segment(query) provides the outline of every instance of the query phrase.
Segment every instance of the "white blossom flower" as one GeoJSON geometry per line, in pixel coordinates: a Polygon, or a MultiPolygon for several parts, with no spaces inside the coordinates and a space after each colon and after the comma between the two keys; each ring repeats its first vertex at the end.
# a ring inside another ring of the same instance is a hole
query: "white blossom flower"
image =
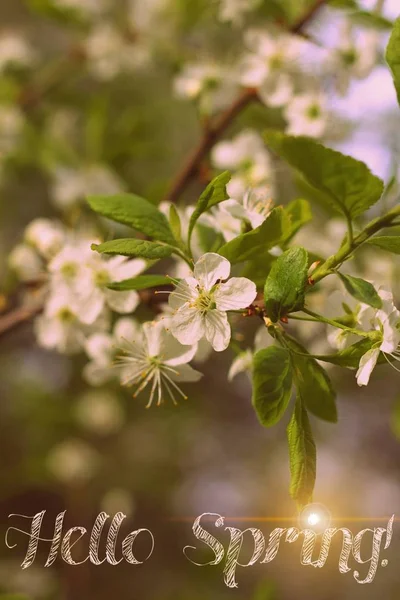
{"type": "Polygon", "coordinates": [[[147,407],[151,406],[157,394],[157,407],[163,402],[166,395],[176,404],[176,393],[186,399],[185,395],[181,390],[177,383],[186,382],[196,382],[201,378],[202,374],[195,370],[188,364],[196,354],[197,344],[191,341],[191,345],[182,345],[166,330],[162,321],[146,322],[142,328],[142,333],[133,340],[125,341],[122,350],[123,354],[118,358],[121,371],[121,383],[125,386],[136,386],[135,397],[150,384],[150,396],[147,407]]]}
{"type": "Polygon", "coordinates": [[[119,350],[124,347],[125,342],[136,338],[139,334],[140,326],[138,322],[128,317],[124,317],[117,320],[114,326],[112,334],[104,332],[98,332],[94,333],[87,338],[84,344],[85,351],[90,360],[84,368],[83,375],[87,382],[94,386],[99,386],[114,378],[116,374],[114,367],[114,360],[119,350]]]}
{"type": "Polygon", "coordinates": [[[291,135],[305,135],[310,137],[319,138],[323,136],[326,131],[328,123],[328,114],[326,97],[323,93],[308,92],[293,97],[284,110],[284,116],[288,123],[286,132],[291,135]]]}
{"type": "Polygon", "coordinates": [[[136,47],[131,39],[120,31],[110,23],[103,22],[96,25],[90,33],[85,42],[85,50],[87,59],[88,67],[93,76],[101,80],[108,81],[112,79],[121,73],[130,71],[140,66],[143,62],[143,56],[142,49],[136,47]]]}
{"type": "Polygon", "coordinates": [[[201,112],[208,114],[225,107],[231,100],[234,96],[237,86],[235,73],[227,67],[211,62],[198,63],[185,65],[184,70],[174,79],[174,90],[178,97],[199,101],[200,108],[201,112]]]}
{"type": "Polygon", "coordinates": [[[82,201],[86,196],[103,194],[104,195],[111,195],[119,193],[124,190],[124,184],[116,174],[106,166],[101,164],[91,164],[78,169],[64,166],[58,166],[53,169],[52,177],[51,196],[54,203],[58,208],[67,209],[78,202],[82,201]]]}
{"type": "Polygon", "coordinates": [[[212,152],[211,157],[213,165],[219,169],[226,169],[232,171],[233,175],[227,186],[227,191],[231,199],[242,202],[245,195],[250,189],[268,196],[273,196],[274,188],[274,179],[271,161],[267,150],[260,135],[254,131],[250,130],[246,130],[238,134],[232,141],[224,141],[216,144],[212,152]]]}
{"type": "Polygon", "coordinates": [[[378,293],[382,301],[382,308],[375,310],[365,304],[359,316],[359,320],[362,325],[369,325],[379,332],[378,340],[374,342],[372,348],[362,356],[356,376],[358,385],[361,386],[368,384],[371,374],[377,363],[381,351],[389,363],[397,370],[400,370],[391,363],[390,358],[397,361],[400,361],[400,354],[398,349],[400,342],[400,311],[394,306],[392,293],[381,288],[378,293]]]}
{"type": "Polygon", "coordinates": [[[44,272],[44,266],[42,261],[35,250],[27,244],[19,244],[13,248],[13,249],[9,255],[8,262],[9,267],[14,271],[18,278],[20,280],[24,282],[34,281],[42,276],[44,272]]]}
{"type": "Polygon", "coordinates": [[[108,326],[108,315],[105,313],[100,314],[96,320],[89,326],[81,322],[78,308],[75,299],[68,288],[61,286],[53,290],[46,303],[43,313],[35,321],[34,326],[38,344],[42,347],[48,349],[56,349],[59,353],[72,354],[80,351],[83,347],[87,336],[96,331],[106,330],[108,326]]]}
{"type": "Polygon", "coordinates": [[[352,79],[357,79],[362,80],[369,76],[372,71],[376,66],[378,62],[380,50],[380,37],[378,32],[372,29],[362,30],[356,35],[350,22],[345,20],[341,28],[338,45],[328,56],[326,63],[326,68],[335,77],[338,91],[342,96],[346,94],[352,79]]]}
{"type": "MultiPolygon", "coordinates": [[[[227,201],[212,208],[201,216],[199,220],[200,223],[212,229],[221,234],[227,243],[236,237],[241,233],[241,223],[225,206],[230,201],[227,201]]],[[[235,204],[238,204],[234,201],[231,201],[235,204]]]]}
{"type": "Polygon", "coordinates": [[[0,73],[10,66],[24,66],[22,67],[30,66],[35,60],[35,51],[27,42],[25,38],[18,34],[10,31],[0,34],[0,73]]]}
{"type": "Polygon", "coordinates": [[[26,243],[31,245],[44,259],[49,259],[57,253],[65,242],[66,238],[66,233],[61,223],[49,219],[41,218],[36,218],[26,228],[24,234],[24,239],[26,243]]]}
{"type": "Polygon", "coordinates": [[[25,122],[24,114],[17,108],[13,106],[4,106],[0,106],[0,153],[10,153],[15,150],[20,140],[25,122]]]}
{"type": "Polygon", "coordinates": [[[237,355],[232,363],[228,373],[228,380],[231,381],[240,373],[246,373],[250,378],[252,372],[254,353],[273,344],[274,340],[268,332],[267,326],[262,326],[256,333],[254,341],[254,349],[247,349],[237,355]]]}
{"type": "Polygon", "coordinates": [[[273,207],[273,200],[264,193],[259,190],[248,189],[240,201],[232,200],[228,200],[222,206],[235,217],[242,220],[248,221],[253,229],[261,225],[269,215],[273,207]]]}
{"type": "Polygon", "coordinates": [[[183,344],[195,343],[205,336],[216,351],[225,350],[229,344],[231,333],[226,311],[244,309],[252,303],[257,294],[255,284],[246,278],[241,277],[228,279],[231,267],[228,260],[215,253],[206,253],[195,263],[193,276],[182,280],[177,286],[175,291],[169,295],[169,304],[175,312],[171,320],[170,329],[173,335],[183,344]]]}

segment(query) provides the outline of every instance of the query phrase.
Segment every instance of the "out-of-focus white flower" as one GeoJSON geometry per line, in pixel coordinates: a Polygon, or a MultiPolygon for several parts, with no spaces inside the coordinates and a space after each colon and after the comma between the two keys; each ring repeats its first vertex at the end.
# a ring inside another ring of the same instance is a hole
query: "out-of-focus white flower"
{"type": "Polygon", "coordinates": [[[144,33],[149,34],[158,21],[164,17],[165,10],[168,5],[168,0],[147,0],[144,2],[141,0],[129,0],[128,5],[128,21],[133,29],[133,31],[138,31],[143,34],[144,33]]]}
{"type": "Polygon", "coordinates": [[[127,386],[136,386],[135,397],[150,384],[150,396],[147,407],[151,406],[156,395],[158,407],[162,402],[167,394],[176,405],[176,393],[185,398],[186,397],[177,384],[183,382],[196,382],[203,376],[188,364],[193,358],[196,352],[197,344],[190,341],[191,345],[182,345],[166,330],[162,321],[146,322],[142,328],[142,332],[135,339],[124,343],[122,350],[123,354],[118,358],[121,370],[121,384],[127,386]]]}
{"type": "Polygon", "coordinates": [[[272,199],[259,191],[249,189],[244,195],[241,201],[231,200],[226,201],[223,206],[229,212],[235,217],[249,222],[253,229],[261,225],[269,215],[273,207],[273,203],[272,199]]]}
{"type": "Polygon", "coordinates": [[[98,386],[102,385],[116,376],[116,372],[113,368],[114,360],[119,350],[124,347],[125,342],[135,339],[138,335],[141,326],[132,318],[125,317],[118,320],[115,324],[112,334],[98,332],[88,337],[85,343],[85,350],[90,360],[85,367],[83,373],[84,377],[91,385],[98,386]]]}
{"type": "Polygon", "coordinates": [[[273,344],[274,340],[268,332],[267,328],[264,326],[257,331],[254,341],[254,350],[247,349],[236,356],[232,363],[228,373],[228,380],[230,381],[241,373],[246,373],[250,378],[251,376],[254,355],[256,352],[273,344]]]}
{"type": "Polygon", "coordinates": [[[260,4],[260,0],[220,0],[218,17],[222,21],[231,22],[235,24],[240,24],[243,20],[246,13],[250,12],[256,8],[260,4]]]}
{"type": "Polygon", "coordinates": [[[382,301],[382,308],[377,310],[364,304],[359,314],[359,322],[366,328],[371,327],[379,332],[378,339],[373,345],[371,349],[362,356],[356,376],[358,385],[363,386],[368,384],[372,372],[376,365],[381,352],[385,355],[389,363],[397,370],[400,370],[391,363],[390,358],[396,361],[400,361],[400,354],[398,349],[400,342],[400,311],[394,306],[392,293],[381,288],[378,293],[382,301]]]}
{"type": "Polygon", "coordinates": [[[4,71],[9,66],[22,66],[24,67],[29,66],[34,62],[36,57],[34,49],[29,44],[24,37],[14,32],[6,32],[0,35],[0,72],[4,71]]]}
{"type": "Polygon", "coordinates": [[[132,516],[135,510],[135,503],[132,494],[128,491],[121,488],[115,488],[108,491],[101,500],[101,509],[111,516],[115,515],[117,512],[121,512],[127,516],[132,516]]]}
{"type": "Polygon", "coordinates": [[[214,230],[219,233],[221,233],[225,241],[229,242],[241,233],[241,222],[228,210],[224,206],[229,203],[227,201],[222,204],[220,204],[212,208],[201,216],[199,220],[200,223],[214,230]]]}
{"type": "Polygon", "coordinates": [[[244,309],[252,303],[257,294],[255,284],[244,277],[234,277],[228,280],[231,266],[228,260],[215,253],[207,253],[195,263],[193,276],[182,280],[177,286],[175,291],[170,294],[169,301],[171,308],[175,311],[170,323],[171,333],[183,344],[195,343],[205,336],[216,351],[225,350],[229,344],[231,331],[227,316],[227,311],[244,309]]]}
{"type": "Polygon", "coordinates": [[[236,77],[233,71],[229,67],[210,62],[202,62],[204,63],[189,64],[185,65],[183,71],[175,78],[174,87],[176,94],[180,97],[198,101],[202,113],[209,114],[225,107],[233,98],[237,88],[236,77]]]}
{"type": "Polygon", "coordinates": [[[274,186],[274,180],[272,167],[269,155],[261,137],[255,131],[249,130],[245,130],[236,136],[233,140],[220,142],[214,147],[211,157],[213,165],[219,169],[228,169],[234,173],[227,186],[227,192],[232,199],[242,202],[246,193],[250,188],[256,193],[260,193],[266,196],[273,196],[274,186]]]}
{"type": "Polygon", "coordinates": [[[95,164],[86,166],[80,169],[75,169],[70,167],[58,166],[53,170],[52,179],[51,196],[56,206],[62,209],[67,209],[78,202],[82,201],[86,196],[102,194],[109,195],[116,194],[124,190],[124,185],[120,178],[112,171],[107,166],[99,164],[95,164]]]}
{"type": "Polygon", "coordinates": [[[13,248],[8,258],[8,263],[10,267],[15,273],[19,280],[26,282],[33,281],[41,277],[44,272],[44,266],[42,261],[35,250],[27,244],[19,244],[13,248]]]}
{"type": "Polygon", "coordinates": [[[99,435],[108,435],[114,433],[120,429],[124,422],[124,414],[117,397],[113,393],[104,391],[89,391],[80,398],[75,408],[75,417],[82,427],[99,435]]]}
{"type": "Polygon", "coordinates": [[[66,238],[66,234],[65,230],[59,222],[43,218],[36,218],[26,228],[24,234],[25,243],[32,245],[42,257],[46,259],[49,259],[59,251],[64,243],[66,238]]]}
{"type": "Polygon", "coordinates": [[[269,106],[282,106],[289,100],[293,93],[292,75],[299,70],[301,51],[304,43],[294,36],[282,34],[272,35],[264,31],[250,30],[245,37],[245,41],[251,52],[245,56],[240,67],[240,80],[243,85],[258,88],[260,98],[269,106]]]}
{"type": "Polygon", "coordinates": [[[85,42],[85,49],[88,67],[93,76],[101,80],[107,81],[122,73],[131,71],[141,66],[146,59],[143,55],[143,48],[136,44],[110,23],[103,22],[98,24],[93,28],[85,42]]]}
{"type": "Polygon", "coordinates": [[[71,439],[63,442],[52,449],[47,459],[47,466],[51,473],[59,480],[64,483],[78,483],[90,479],[95,473],[99,466],[99,456],[96,451],[83,441],[76,439],[71,439]]]}
{"type": "Polygon", "coordinates": [[[10,153],[14,151],[20,140],[25,121],[23,114],[19,109],[13,106],[0,106],[0,152],[5,153],[10,153]]]}
{"type": "Polygon", "coordinates": [[[48,349],[55,349],[64,354],[72,354],[81,350],[83,347],[87,336],[96,331],[106,330],[108,326],[108,315],[105,313],[99,315],[95,321],[90,325],[83,324],[80,319],[79,308],[76,303],[76,299],[69,289],[65,286],[60,286],[59,288],[53,289],[46,303],[43,314],[36,319],[34,326],[38,344],[42,347],[48,349]]]}
{"type": "Polygon", "coordinates": [[[289,102],[284,111],[284,115],[288,123],[286,132],[291,135],[304,135],[309,137],[318,138],[322,137],[326,131],[329,117],[328,115],[326,95],[320,93],[308,92],[296,96],[289,102]]]}
{"type": "Polygon", "coordinates": [[[380,52],[380,36],[378,32],[372,29],[362,30],[356,35],[350,23],[351,22],[345,21],[342,26],[340,34],[339,44],[328,56],[326,63],[327,70],[330,71],[336,80],[338,92],[344,96],[347,92],[352,79],[364,79],[369,76],[372,71],[377,65],[380,52]]]}

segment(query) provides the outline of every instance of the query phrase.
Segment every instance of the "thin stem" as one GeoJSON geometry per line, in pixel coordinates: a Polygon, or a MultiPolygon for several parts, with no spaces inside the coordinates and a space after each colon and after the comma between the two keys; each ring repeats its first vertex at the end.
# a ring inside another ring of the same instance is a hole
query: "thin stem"
{"type": "Polygon", "coordinates": [[[370,337],[368,332],[365,332],[361,330],[351,328],[341,323],[318,314],[308,309],[304,308],[301,310],[312,317],[317,321],[328,324],[336,328],[338,328],[362,337],[370,337]]]}

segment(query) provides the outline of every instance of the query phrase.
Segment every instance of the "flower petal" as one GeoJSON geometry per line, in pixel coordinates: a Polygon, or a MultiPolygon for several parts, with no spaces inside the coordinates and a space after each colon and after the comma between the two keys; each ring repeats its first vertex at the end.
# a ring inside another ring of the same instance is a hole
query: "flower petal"
{"type": "Polygon", "coordinates": [[[173,336],[177,338],[180,343],[186,345],[192,345],[199,341],[205,334],[205,324],[201,312],[195,308],[191,308],[187,306],[184,306],[177,311],[171,320],[170,326],[170,330],[173,336]]]}
{"type": "Polygon", "coordinates": [[[376,365],[380,352],[379,348],[375,349],[372,349],[368,351],[362,356],[359,364],[359,368],[356,375],[358,386],[368,385],[371,373],[376,365]]]}
{"type": "Polygon", "coordinates": [[[135,291],[116,291],[107,289],[104,293],[105,293],[106,300],[109,307],[116,312],[121,313],[130,313],[134,311],[138,305],[140,300],[138,293],[135,291]]]}
{"type": "Polygon", "coordinates": [[[231,330],[226,313],[218,310],[211,310],[205,314],[205,331],[206,337],[216,351],[223,351],[228,347],[231,335],[231,330]]]}
{"type": "Polygon", "coordinates": [[[253,282],[246,278],[242,277],[237,278],[233,277],[228,281],[219,285],[214,295],[214,299],[218,310],[222,311],[243,309],[250,305],[256,297],[257,293],[256,286],[253,282]]]}
{"type": "Polygon", "coordinates": [[[122,281],[126,279],[134,278],[147,268],[146,261],[142,259],[138,259],[126,260],[119,264],[116,264],[115,268],[111,268],[114,260],[115,262],[115,257],[114,259],[109,260],[107,264],[110,269],[109,271],[113,281],[122,281]]]}
{"type": "Polygon", "coordinates": [[[168,373],[170,378],[175,381],[188,382],[196,382],[200,380],[203,375],[202,373],[194,369],[188,364],[183,364],[178,366],[175,372],[168,373]]]}
{"type": "Polygon", "coordinates": [[[206,253],[197,261],[194,267],[194,273],[195,279],[197,279],[202,287],[209,291],[218,280],[225,280],[229,277],[231,265],[227,259],[215,253],[206,253]]]}
{"type": "Polygon", "coordinates": [[[96,333],[87,338],[84,347],[86,352],[89,358],[99,364],[104,366],[108,365],[111,359],[113,351],[113,340],[111,336],[105,333],[96,333]]]}
{"type": "Polygon", "coordinates": [[[233,361],[229,370],[228,375],[228,380],[231,381],[239,374],[245,372],[249,373],[251,371],[253,356],[252,350],[246,350],[237,356],[233,361]]]}
{"type": "Polygon", "coordinates": [[[181,307],[188,302],[192,301],[196,299],[198,295],[197,282],[193,277],[189,277],[179,282],[176,288],[169,296],[168,302],[170,307],[175,310],[179,309],[181,307]]]}

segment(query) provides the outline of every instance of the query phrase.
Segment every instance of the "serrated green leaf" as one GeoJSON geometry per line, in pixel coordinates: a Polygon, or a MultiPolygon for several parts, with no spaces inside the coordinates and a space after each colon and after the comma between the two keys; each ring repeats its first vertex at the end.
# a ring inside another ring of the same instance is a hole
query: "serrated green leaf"
{"type": "Polygon", "coordinates": [[[358,300],[373,307],[378,309],[382,307],[382,301],[374,287],[371,283],[359,278],[343,274],[338,272],[337,273],[344,285],[348,293],[358,300]]]}
{"type": "Polygon", "coordinates": [[[140,275],[136,277],[118,282],[110,283],[107,287],[113,290],[118,291],[139,290],[167,285],[171,285],[171,278],[159,275],[140,275]]]}
{"type": "Polygon", "coordinates": [[[209,184],[201,195],[197,203],[194,211],[190,219],[188,233],[188,242],[189,246],[194,227],[197,221],[201,215],[212,207],[229,198],[226,189],[227,184],[231,178],[230,172],[225,171],[213,179],[209,184]]]}
{"type": "Polygon", "coordinates": [[[270,131],[265,134],[266,142],[275,152],[300,172],[309,184],[324,194],[331,206],[348,218],[355,218],[363,213],[380,199],[383,191],[383,183],[378,177],[374,176],[365,164],[351,157],[326,147],[310,138],[287,136],[279,132],[270,131]]]}
{"type": "Polygon", "coordinates": [[[369,244],[387,251],[396,254],[400,254],[400,236],[378,236],[372,238],[368,240],[368,244],[369,244]]]}
{"type": "Polygon", "coordinates": [[[365,10],[357,10],[349,15],[350,19],[357,24],[365,27],[369,27],[380,30],[387,30],[392,28],[394,23],[388,19],[381,15],[377,13],[373,13],[365,10]]]}
{"type": "Polygon", "coordinates": [[[165,244],[132,238],[124,238],[105,242],[101,244],[92,244],[92,249],[100,253],[104,253],[114,255],[131,256],[140,257],[148,259],[160,259],[171,256],[171,255],[176,249],[171,246],[165,244]]]}
{"type": "Polygon", "coordinates": [[[233,264],[253,259],[279,243],[284,235],[284,222],[285,216],[282,207],[276,207],[271,212],[267,218],[260,226],[253,230],[238,236],[229,242],[223,245],[217,252],[226,258],[233,264]]]}
{"type": "Polygon", "coordinates": [[[308,260],[308,253],[304,248],[298,247],[294,247],[283,253],[273,264],[265,283],[264,292],[264,296],[267,315],[272,322],[276,322],[289,313],[301,309],[304,304],[305,287],[307,282],[308,260]]]}
{"type": "Polygon", "coordinates": [[[316,448],[308,415],[300,394],[298,394],[292,418],[287,428],[287,433],[289,449],[290,467],[291,476],[290,491],[291,496],[301,508],[312,501],[316,477],[316,448]]]}
{"type": "Polygon", "coordinates": [[[294,350],[292,356],[292,360],[294,367],[294,375],[297,388],[308,410],[317,417],[323,420],[334,423],[337,421],[336,395],[328,375],[321,365],[312,357],[301,356],[309,352],[296,340],[289,336],[285,336],[286,341],[290,349],[294,350]]]}
{"type": "Polygon", "coordinates": [[[114,221],[130,226],[148,236],[157,240],[174,246],[176,243],[167,219],[155,206],[146,200],[138,196],[131,194],[121,194],[112,196],[93,196],[88,198],[88,203],[94,211],[114,221]]]}
{"type": "Polygon", "coordinates": [[[291,240],[302,227],[312,220],[312,214],[310,205],[308,201],[303,199],[298,199],[291,202],[285,207],[284,211],[287,218],[285,221],[285,228],[283,241],[286,245],[291,240]]]}
{"type": "Polygon", "coordinates": [[[386,60],[392,72],[393,77],[398,99],[400,105],[400,18],[395,21],[391,36],[386,50],[386,60]]]}
{"type": "Polygon", "coordinates": [[[253,388],[252,403],[261,424],[266,427],[274,426],[282,417],[288,405],[291,396],[292,382],[292,370],[289,352],[277,346],[271,346],[257,352],[254,357],[253,362],[253,388]]]}
{"type": "Polygon", "coordinates": [[[182,245],[181,221],[179,214],[174,204],[171,204],[169,212],[169,222],[171,230],[177,242],[182,245]]]}

